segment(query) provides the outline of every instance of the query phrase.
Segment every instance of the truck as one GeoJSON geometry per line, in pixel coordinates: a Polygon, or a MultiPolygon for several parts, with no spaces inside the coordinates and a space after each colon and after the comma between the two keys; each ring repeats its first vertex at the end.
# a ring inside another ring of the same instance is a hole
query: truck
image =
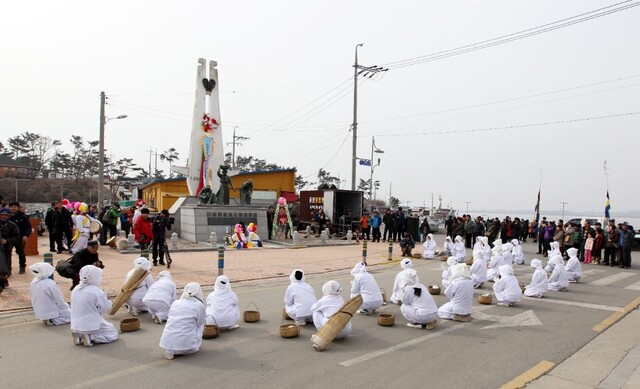
{"type": "Polygon", "coordinates": [[[317,190],[300,191],[299,205],[300,203],[298,228],[303,229],[308,225],[312,225],[314,211],[323,211],[331,223],[330,230],[333,233],[337,233],[342,236],[349,230],[355,231],[363,212],[364,198],[364,193],[361,191],[356,191],[336,189],[321,189],[317,190]]]}

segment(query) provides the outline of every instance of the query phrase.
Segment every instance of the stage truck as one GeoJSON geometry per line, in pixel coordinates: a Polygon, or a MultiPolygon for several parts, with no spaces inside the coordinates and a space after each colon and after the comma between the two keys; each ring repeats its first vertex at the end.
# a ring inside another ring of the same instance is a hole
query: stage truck
{"type": "Polygon", "coordinates": [[[302,230],[313,223],[313,213],[316,209],[318,212],[323,211],[331,223],[330,230],[331,234],[338,234],[343,237],[350,230],[355,231],[359,226],[359,221],[362,215],[364,202],[364,193],[361,191],[357,191],[334,189],[320,189],[316,190],[301,191],[299,202],[300,203],[298,228],[302,230]]]}

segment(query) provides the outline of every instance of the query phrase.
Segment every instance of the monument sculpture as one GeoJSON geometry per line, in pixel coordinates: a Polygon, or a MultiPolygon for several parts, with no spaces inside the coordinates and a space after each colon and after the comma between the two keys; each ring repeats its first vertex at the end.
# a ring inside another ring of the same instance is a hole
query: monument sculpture
{"type": "Polygon", "coordinates": [[[240,190],[239,199],[240,197],[240,205],[244,206],[246,205],[250,205],[253,192],[253,180],[249,179],[242,184],[240,190]]]}

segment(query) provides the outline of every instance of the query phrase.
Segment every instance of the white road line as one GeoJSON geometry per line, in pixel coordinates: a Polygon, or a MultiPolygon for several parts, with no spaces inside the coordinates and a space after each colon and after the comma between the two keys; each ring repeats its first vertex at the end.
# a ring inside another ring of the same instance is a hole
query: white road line
{"type": "Polygon", "coordinates": [[[355,365],[383,355],[403,349],[420,343],[449,333],[469,324],[470,323],[461,323],[442,329],[437,328],[434,332],[387,348],[372,352],[341,362],[340,365],[347,367],[350,367],[355,365]]]}
{"type": "Polygon", "coordinates": [[[617,274],[616,274],[606,277],[600,279],[589,283],[589,285],[598,286],[606,286],[636,275],[636,273],[632,272],[622,272],[617,274]]]}
{"type": "Polygon", "coordinates": [[[600,269],[590,269],[588,270],[582,271],[582,274],[585,275],[595,275],[601,273],[606,272],[606,270],[600,269]]]}
{"type": "Polygon", "coordinates": [[[636,282],[636,283],[630,285],[624,288],[627,289],[636,290],[640,290],[640,282],[636,282]]]}
{"type": "Polygon", "coordinates": [[[540,299],[532,297],[525,297],[528,299],[542,302],[546,302],[563,305],[574,306],[585,308],[601,310],[616,312],[620,312],[624,310],[623,308],[619,307],[610,306],[594,304],[562,300],[552,299],[545,297],[540,299]]]}

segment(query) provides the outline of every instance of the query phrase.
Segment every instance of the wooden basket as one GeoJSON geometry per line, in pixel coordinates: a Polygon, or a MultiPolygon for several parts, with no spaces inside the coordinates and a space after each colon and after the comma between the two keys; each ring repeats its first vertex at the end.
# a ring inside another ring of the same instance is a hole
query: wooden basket
{"type": "Polygon", "coordinates": [[[422,254],[418,253],[414,253],[413,255],[412,253],[413,258],[417,258],[418,259],[422,258],[422,254]]]}
{"type": "Polygon", "coordinates": [[[137,318],[126,318],[128,319],[123,319],[120,323],[120,328],[122,333],[129,332],[137,331],[140,327],[140,320],[137,318]]]}
{"type": "Polygon", "coordinates": [[[212,316],[211,316],[214,322],[215,323],[211,325],[205,324],[202,338],[205,339],[213,339],[218,337],[220,332],[220,330],[214,317],[212,316]]]}
{"type": "Polygon", "coordinates": [[[466,265],[470,266],[472,265],[474,260],[472,259],[474,258],[470,258],[466,260],[465,263],[466,265]]]}
{"type": "Polygon", "coordinates": [[[260,319],[260,313],[255,303],[251,302],[247,307],[249,307],[252,303],[255,308],[255,310],[245,310],[243,313],[243,318],[245,322],[250,323],[258,322],[260,319]]]}
{"type": "Polygon", "coordinates": [[[380,288],[381,296],[382,294],[382,299],[383,303],[386,303],[387,301],[387,294],[385,289],[384,288],[380,288]]]}
{"type": "Polygon", "coordinates": [[[482,304],[488,305],[492,304],[492,296],[489,292],[489,294],[485,294],[478,296],[478,302],[482,304]]]}
{"type": "Polygon", "coordinates": [[[282,318],[286,320],[294,320],[287,314],[289,313],[287,313],[285,308],[282,308],[282,318]]]}
{"type": "Polygon", "coordinates": [[[389,326],[394,326],[395,322],[395,315],[396,314],[392,313],[381,312],[378,316],[378,323],[380,326],[391,327],[389,326]]]}
{"type": "Polygon", "coordinates": [[[442,255],[441,257],[440,255],[440,260],[444,262],[446,262],[448,260],[448,256],[444,255],[442,255]]]}
{"type": "Polygon", "coordinates": [[[522,292],[523,294],[525,291],[526,287],[525,283],[521,282],[520,281],[519,285],[522,292]]]}
{"type": "Polygon", "coordinates": [[[441,293],[441,288],[437,285],[433,284],[435,285],[429,285],[427,288],[430,294],[433,295],[440,295],[441,293]]]}
{"type": "Polygon", "coordinates": [[[297,337],[300,333],[300,328],[298,325],[294,324],[282,324],[279,328],[279,332],[281,337],[284,338],[293,338],[297,337]]]}

